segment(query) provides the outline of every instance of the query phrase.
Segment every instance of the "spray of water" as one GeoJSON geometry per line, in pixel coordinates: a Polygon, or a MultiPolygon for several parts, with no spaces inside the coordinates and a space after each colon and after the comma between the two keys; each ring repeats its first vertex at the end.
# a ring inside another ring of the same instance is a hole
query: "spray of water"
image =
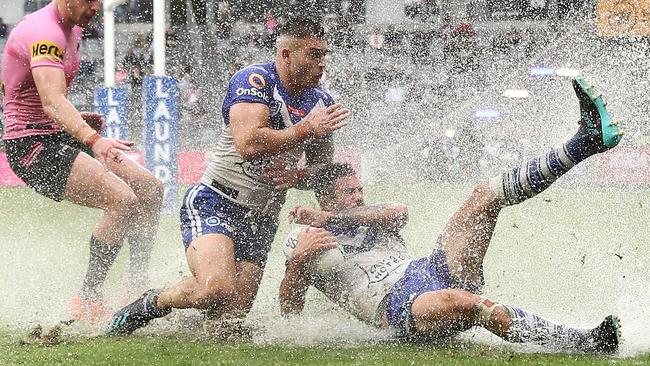
{"type": "MultiPolygon", "coordinates": [[[[556,33],[545,30],[535,36],[538,43],[530,45],[533,55],[516,52],[507,56],[485,53],[477,73],[454,74],[446,61],[417,65],[401,55],[368,54],[355,49],[337,50],[330,58],[327,84],[354,113],[349,126],[337,138],[338,146],[361,150],[364,182],[383,184],[374,190],[377,201],[399,198],[410,205],[413,219],[404,233],[415,254],[428,255],[443,223],[460,204],[467,190],[451,189],[444,183],[425,182],[419,174],[426,166],[420,151],[426,137],[442,135],[448,129],[471,125],[486,146],[505,137],[517,141],[523,158],[542,152],[551,144],[558,143],[575,131],[578,111],[568,78],[532,78],[527,74],[530,66],[575,67],[602,89],[613,115],[625,121],[629,144],[641,143],[646,128],[647,96],[637,91],[647,89],[647,45],[633,42],[613,42],[598,38],[591,23],[580,21],[556,33]],[[400,103],[386,102],[382,87],[362,77],[374,66],[403,72],[413,98],[400,103]],[[501,119],[487,121],[473,120],[474,109],[493,106],[501,111],[501,119]],[[505,89],[526,88],[531,96],[524,100],[505,100],[501,95],[505,89]]],[[[650,340],[648,309],[649,261],[647,257],[644,209],[648,203],[643,191],[606,189],[594,193],[586,178],[590,170],[599,168],[588,162],[564,178],[545,197],[507,211],[502,217],[486,261],[486,293],[503,302],[516,304],[559,321],[587,327],[594,325],[607,313],[621,314],[625,343],[621,353],[625,357],[647,351],[650,340]]],[[[5,238],[0,253],[0,293],[5,294],[0,326],[21,331],[36,323],[53,324],[65,318],[68,300],[77,291],[86,262],[87,248],[84,235],[95,221],[92,211],[83,211],[84,218],[53,227],[45,225],[49,220],[59,222],[63,212],[80,208],[56,205],[37,196],[17,194],[31,207],[28,213],[17,213],[4,204],[0,207],[0,237],[5,238]]],[[[283,258],[277,244],[271,255],[258,297],[246,323],[252,325],[254,343],[310,345],[327,343],[356,344],[391,339],[394,334],[366,326],[330,304],[324,297],[310,293],[304,316],[288,319],[280,318],[276,290],[282,276],[283,258]]],[[[169,285],[187,272],[174,217],[163,225],[152,265],[152,282],[157,286],[169,285]]],[[[207,77],[198,79],[211,101],[222,99],[230,46],[193,27],[189,33],[192,43],[213,42],[202,50],[220,49],[214,64],[200,63],[195,68],[207,77]]],[[[112,307],[122,304],[123,269],[118,265],[109,278],[106,292],[112,307]]],[[[483,176],[496,174],[512,162],[497,159],[460,180],[465,188],[483,176]]],[[[464,334],[463,339],[501,345],[502,341],[481,331],[464,334]]],[[[178,323],[159,321],[146,331],[183,331],[178,323]]],[[[217,102],[206,106],[211,119],[219,120],[217,102]]],[[[2,191],[0,198],[16,201],[15,191],[2,191]]],[[[102,332],[100,327],[81,330],[87,335],[102,332]]],[[[256,55],[258,62],[269,57],[270,53],[256,55]]],[[[540,351],[534,347],[522,347],[521,351],[540,351]]],[[[469,165],[472,161],[459,160],[458,165],[469,165]]],[[[453,174],[441,180],[458,180],[453,174]]],[[[281,228],[277,241],[285,237],[281,228]]],[[[124,254],[117,263],[125,263],[124,254]]],[[[187,318],[198,315],[189,311],[187,318]]]]}

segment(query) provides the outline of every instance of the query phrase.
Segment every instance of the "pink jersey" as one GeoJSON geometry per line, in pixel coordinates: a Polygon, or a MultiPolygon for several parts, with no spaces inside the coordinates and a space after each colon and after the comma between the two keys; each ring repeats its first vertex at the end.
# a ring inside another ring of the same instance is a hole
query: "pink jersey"
{"type": "Polygon", "coordinates": [[[61,127],[45,114],[31,71],[34,67],[54,67],[62,69],[65,73],[66,82],[69,87],[79,66],[78,48],[83,29],[77,26],[69,27],[62,22],[57,8],[53,2],[43,8],[25,17],[17,24],[8,37],[5,47],[0,72],[0,79],[2,83],[4,118],[4,134],[3,139],[7,140],[37,135],[46,135],[62,131],[61,127]]]}

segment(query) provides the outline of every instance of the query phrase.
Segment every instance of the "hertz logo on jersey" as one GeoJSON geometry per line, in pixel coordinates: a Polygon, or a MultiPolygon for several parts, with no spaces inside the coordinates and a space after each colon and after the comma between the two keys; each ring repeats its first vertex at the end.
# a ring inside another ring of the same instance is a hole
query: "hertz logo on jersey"
{"type": "Polygon", "coordinates": [[[257,73],[251,73],[248,78],[248,83],[253,87],[257,89],[263,89],[266,85],[266,81],[263,76],[257,73]]]}
{"type": "Polygon", "coordinates": [[[64,53],[59,46],[54,43],[50,41],[39,41],[34,43],[30,46],[31,50],[31,61],[36,62],[40,61],[47,60],[55,62],[63,62],[64,53]]]}

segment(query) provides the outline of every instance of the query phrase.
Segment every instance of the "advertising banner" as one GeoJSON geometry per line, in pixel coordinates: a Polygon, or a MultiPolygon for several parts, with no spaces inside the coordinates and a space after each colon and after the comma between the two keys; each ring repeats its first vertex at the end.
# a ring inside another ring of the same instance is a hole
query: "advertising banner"
{"type": "Polygon", "coordinates": [[[122,87],[118,87],[110,88],[105,87],[95,89],[93,106],[95,112],[103,115],[105,119],[106,127],[102,135],[109,138],[128,140],[128,101],[126,88],[122,87]]]}
{"type": "Polygon", "coordinates": [[[144,137],[145,167],[165,184],[165,192],[162,209],[162,213],[176,213],[178,208],[178,187],[177,176],[178,164],[177,159],[179,108],[179,91],[177,82],[174,78],[165,76],[148,76],[144,78],[143,85],[145,116],[144,137]]]}

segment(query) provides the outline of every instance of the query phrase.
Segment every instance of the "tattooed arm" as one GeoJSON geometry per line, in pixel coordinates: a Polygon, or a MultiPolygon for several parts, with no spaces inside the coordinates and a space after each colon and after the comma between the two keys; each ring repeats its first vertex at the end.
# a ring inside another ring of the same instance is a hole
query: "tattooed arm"
{"type": "Polygon", "coordinates": [[[325,227],[326,225],[341,226],[352,226],[356,225],[365,226],[375,226],[390,230],[399,230],[405,226],[408,221],[408,209],[405,205],[396,203],[382,203],[378,204],[356,207],[335,212],[323,211],[309,207],[297,206],[289,213],[290,221],[295,221],[300,224],[310,225],[317,227],[325,227]]]}

